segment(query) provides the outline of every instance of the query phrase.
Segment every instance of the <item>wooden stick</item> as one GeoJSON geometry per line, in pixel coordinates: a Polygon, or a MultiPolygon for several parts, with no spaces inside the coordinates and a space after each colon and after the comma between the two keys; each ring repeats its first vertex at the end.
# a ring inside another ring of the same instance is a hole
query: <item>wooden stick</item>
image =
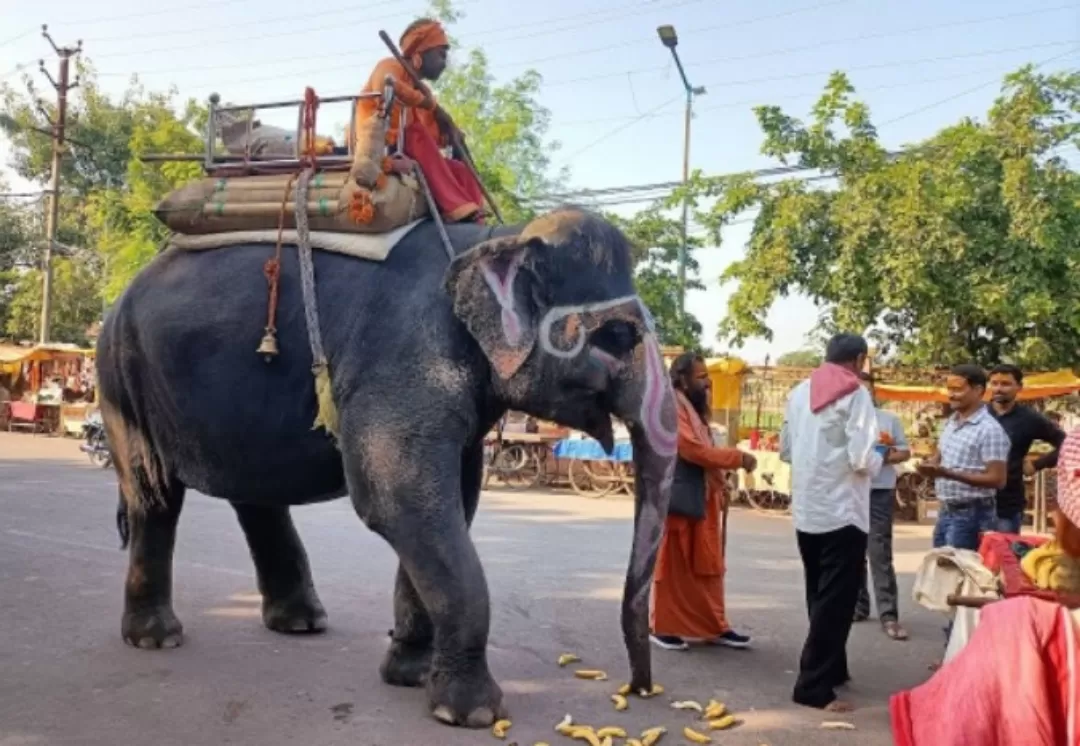
{"type": "MultiPolygon", "coordinates": [[[[447,133],[451,139],[453,145],[464,155],[464,162],[471,171],[492,211],[499,223],[505,223],[497,206],[488,190],[481,179],[470,152],[460,132],[455,126],[453,132],[447,133]]],[[[407,72],[417,86],[428,96],[433,98],[431,91],[408,60],[404,58],[393,41],[384,30],[380,30],[378,34],[396,59],[407,72]]]]}

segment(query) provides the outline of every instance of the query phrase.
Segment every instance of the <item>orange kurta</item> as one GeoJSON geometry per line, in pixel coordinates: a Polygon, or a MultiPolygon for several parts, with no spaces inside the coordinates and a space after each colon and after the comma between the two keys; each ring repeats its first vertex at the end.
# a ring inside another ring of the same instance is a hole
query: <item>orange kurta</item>
{"type": "MultiPolygon", "coordinates": [[[[405,112],[406,124],[414,121],[421,125],[442,148],[446,145],[446,140],[437,123],[434,116],[436,101],[414,85],[407,71],[395,58],[389,57],[380,61],[371,74],[361,93],[382,93],[386,76],[390,75],[394,77],[395,102],[391,111],[388,136],[390,145],[397,145],[401,117],[405,112]]],[[[376,114],[380,105],[380,98],[362,98],[357,101],[355,120],[358,126],[376,114]]]]}
{"type": "Polygon", "coordinates": [[[681,459],[706,468],[706,507],[704,519],[696,520],[672,514],[666,520],[654,578],[651,627],[654,634],[677,636],[686,639],[706,640],[716,638],[730,630],[725,614],[724,591],[723,521],[726,493],[723,471],[740,468],[743,456],[737,449],[714,446],[699,417],[679,393],[678,453],[681,459]]]}
{"type": "MultiPolygon", "coordinates": [[[[474,174],[464,163],[444,158],[439,149],[447,146],[447,139],[434,116],[436,105],[434,98],[413,84],[404,67],[395,58],[386,58],[377,65],[362,92],[382,92],[387,74],[394,76],[395,101],[391,111],[386,143],[419,164],[441,214],[454,223],[474,215],[482,223],[479,213],[484,199],[482,190],[474,174]],[[400,141],[402,116],[404,119],[404,143],[400,141]]],[[[377,114],[380,98],[358,99],[356,106],[356,125],[358,129],[366,121],[377,114]]]]}

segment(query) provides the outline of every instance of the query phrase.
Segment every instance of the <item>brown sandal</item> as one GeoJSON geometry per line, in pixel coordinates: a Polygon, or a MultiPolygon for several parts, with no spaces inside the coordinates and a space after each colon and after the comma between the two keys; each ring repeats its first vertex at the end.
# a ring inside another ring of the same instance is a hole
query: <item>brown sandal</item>
{"type": "Polygon", "coordinates": [[[896,620],[889,620],[882,622],[882,626],[885,633],[891,639],[899,641],[906,641],[908,638],[908,633],[896,620]]]}

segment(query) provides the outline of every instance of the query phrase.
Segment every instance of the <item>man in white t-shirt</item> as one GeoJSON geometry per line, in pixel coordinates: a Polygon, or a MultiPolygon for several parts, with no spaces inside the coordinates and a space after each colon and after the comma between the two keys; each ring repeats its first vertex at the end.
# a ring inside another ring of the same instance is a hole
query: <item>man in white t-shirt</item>
{"type": "Polygon", "coordinates": [[[807,604],[810,624],[792,700],[800,704],[836,712],[851,710],[851,705],[836,698],[835,688],[849,681],[846,646],[863,577],[868,538],[871,479],[879,472],[883,460],[874,448],[878,439],[876,411],[871,397],[858,378],[866,363],[869,345],[861,335],[837,334],[827,344],[825,362],[793,390],[788,401],[781,435],[780,458],[791,464],[793,520],[805,575],[807,604]]]}

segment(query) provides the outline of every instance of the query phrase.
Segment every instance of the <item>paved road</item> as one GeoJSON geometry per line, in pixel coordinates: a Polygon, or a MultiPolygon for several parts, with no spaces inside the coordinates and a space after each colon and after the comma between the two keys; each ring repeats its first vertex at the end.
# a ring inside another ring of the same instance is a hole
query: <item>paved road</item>
{"type": "MultiPolygon", "coordinates": [[[[323,746],[457,745],[496,743],[490,734],[447,729],[426,717],[422,692],[384,687],[376,674],[391,623],[390,597],[395,564],[391,550],[361,525],[346,502],[302,508],[295,513],[332,626],[320,637],[284,638],[262,628],[253,571],[241,533],[228,504],[191,494],[181,519],[175,571],[175,606],[188,634],[185,646],[174,651],[139,651],[124,646],[118,634],[125,560],[113,527],[115,485],[112,473],[89,467],[75,442],[0,433],[0,746],[142,743],[169,746],[302,743],[323,746]]],[[[568,494],[492,493],[485,496],[474,533],[494,600],[490,664],[503,685],[515,724],[507,743],[564,742],[551,728],[567,712],[581,722],[622,725],[631,730],[663,724],[673,731],[663,743],[683,743],[676,734],[691,720],[668,707],[667,700],[633,701],[629,712],[613,713],[607,696],[627,672],[618,626],[618,602],[629,543],[629,502],[585,500],[568,494]],[[592,666],[609,670],[613,683],[578,682],[553,662],[561,651],[576,651],[592,666]]],[[[940,618],[913,608],[905,619],[914,638],[906,644],[889,641],[874,623],[857,626],[849,649],[854,685],[848,695],[862,708],[848,719],[859,727],[853,734],[821,731],[822,714],[792,705],[788,698],[805,626],[801,576],[789,520],[738,511],[730,521],[728,607],[736,625],[754,636],[755,650],[698,649],[689,653],[657,652],[657,678],[676,699],[720,697],[744,718],[744,724],[716,742],[739,745],[890,744],[886,699],[891,692],[921,682],[941,645],[940,618]]],[[[909,598],[913,570],[928,541],[925,528],[901,528],[897,544],[903,599],[909,598]]]]}

